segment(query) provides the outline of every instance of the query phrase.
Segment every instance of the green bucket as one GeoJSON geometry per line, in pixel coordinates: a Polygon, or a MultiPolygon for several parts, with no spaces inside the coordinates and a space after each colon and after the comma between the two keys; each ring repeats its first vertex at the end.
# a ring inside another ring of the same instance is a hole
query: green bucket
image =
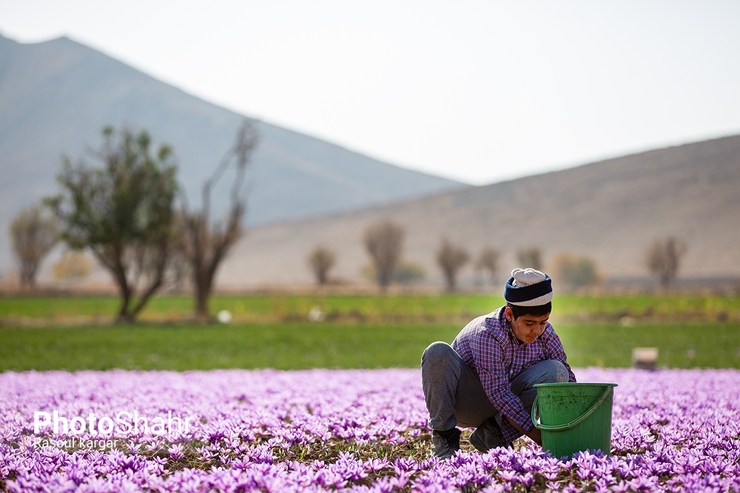
{"type": "Polygon", "coordinates": [[[531,415],[534,424],[541,432],[543,449],[550,451],[554,457],[571,456],[579,451],[598,450],[609,455],[611,444],[611,426],[613,387],[618,385],[614,383],[584,383],[562,382],[535,384],[537,395],[532,406],[531,415]]]}

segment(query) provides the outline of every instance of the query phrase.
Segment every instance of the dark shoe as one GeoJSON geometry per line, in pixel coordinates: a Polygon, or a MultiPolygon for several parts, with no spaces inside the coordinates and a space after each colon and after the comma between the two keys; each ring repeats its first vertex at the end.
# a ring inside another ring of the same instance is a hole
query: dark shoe
{"type": "Polygon", "coordinates": [[[457,428],[453,428],[451,431],[443,432],[433,431],[432,436],[434,451],[433,455],[443,460],[445,460],[453,456],[460,448],[459,441],[461,433],[457,428]]]}
{"type": "Polygon", "coordinates": [[[488,419],[471,434],[469,438],[470,443],[479,451],[484,453],[494,448],[505,447],[509,445],[504,438],[501,430],[497,422],[493,419],[488,419]]]}

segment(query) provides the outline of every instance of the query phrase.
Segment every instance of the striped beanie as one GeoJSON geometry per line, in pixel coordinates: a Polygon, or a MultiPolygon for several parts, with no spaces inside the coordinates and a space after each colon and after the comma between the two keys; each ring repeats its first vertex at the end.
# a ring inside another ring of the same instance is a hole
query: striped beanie
{"type": "Polygon", "coordinates": [[[507,302],[513,305],[520,306],[538,306],[548,304],[553,298],[553,292],[551,278],[547,275],[537,270],[529,268],[523,269],[517,268],[512,271],[511,277],[506,283],[504,291],[504,297],[507,302]]]}

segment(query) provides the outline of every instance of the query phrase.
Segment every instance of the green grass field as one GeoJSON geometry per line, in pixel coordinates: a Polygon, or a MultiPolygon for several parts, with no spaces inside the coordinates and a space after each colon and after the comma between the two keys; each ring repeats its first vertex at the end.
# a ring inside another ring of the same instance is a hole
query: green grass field
{"type": "Polygon", "coordinates": [[[0,331],[0,369],[69,369],[163,369],[264,368],[295,369],[316,367],[361,368],[412,366],[417,364],[427,336],[432,340],[448,338],[453,328],[439,325],[427,327],[400,325],[333,324],[300,322],[289,324],[268,324],[213,326],[172,326],[150,325],[94,327],[22,328],[5,328],[0,331]]]}
{"type": "MultiPolygon", "coordinates": [[[[492,295],[480,294],[454,294],[446,295],[410,294],[381,296],[369,294],[353,295],[318,294],[280,294],[216,296],[211,301],[211,313],[229,309],[235,322],[270,322],[305,321],[312,308],[319,307],[328,321],[396,322],[461,322],[490,311],[503,304],[502,295],[497,293],[492,295]]],[[[697,321],[740,320],[740,295],[729,296],[688,294],[583,295],[559,294],[554,303],[553,319],[568,321],[616,321],[624,317],[647,319],[659,322],[692,320],[697,321]]],[[[75,323],[107,324],[114,319],[119,301],[116,296],[0,296],[0,322],[9,325],[33,323],[51,325],[75,323]]],[[[141,320],[145,322],[187,322],[192,314],[193,303],[191,297],[166,295],[152,299],[142,314],[141,320]]]]}
{"type": "MultiPolygon", "coordinates": [[[[243,296],[216,296],[211,303],[212,313],[229,309],[234,319],[229,325],[191,323],[192,299],[184,296],[162,296],[153,300],[137,325],[112,325],[118,302],[117,297],[93,296],[0,297],[0,370],[168,369],[259,368],[294,369],[319,367],[338,368],[417,367],[422,350],[436,339],[450,342],[466,322],[503,304],[501,295],[464,294],[446,295],[403,294],[398,296],[306,294],[268,294],[243,296]],[[322,312],[322,322],[307,322],[309,312],[317,306],[322,312]]],[[[561,337],[573,367],[601,366],[610,367],[630,367],[632,347],[654,346],[660,349],[659,367],[721,367],[740,368],[740,296],[679,295],[644,295],[557,296],[551,319],[561,337]]]]}
{"type": "MultiPolygon", "coordinates": [[[[210,307],[213,314],[221,310],[231,311],[234,321],[247,322],[307,321],[308,313],[315,307],[320,308],[327,319],[348,321],[433,320],[469,317],[488,311],[501,302],[503,298],[483,295],[451,295],[447,296],[419,295],[386,296],[366,295],[303,295],[267,294],[243,296],[219,296],[212,298],[210,307]]],[[[118,300],[115,296],[43,297],[29,297],[0,297],[0,319],[25,322],[43,320],[56,324],[86,319],[95,323],[105,323],[113,319],[118,306],[118,300]]],[[[192,298],[187,296],[162,296],[151,300],[142,314],[141,320],[149,322],[176,321],[186,321],[192,316],[193,306],[192,298]]]]}
{"type": "MultiPolygon", "coordinates": [[[[144,324],[129,326],[0,327],[0,371],[51,370],[103,370],[115,368],[141,370],[159,369],[174,370],[204,370],[218,368],[274,368],[278,369],[418,367],[421,352],[430,343],[437,340],[451,341],[461,326],[448,323],[419,323],[389,324],[322,322],[296,322],[277,324],[181,325],[144,324]]],[[[564,323],[556,326],[573,366],[627,367],[631,365],[631,349],[636,346],[655,346],[660,348],[659,366],[683,368],[694,367],[740,368],[740,322],[691,323],[641,324],[627,326],[617,323],[564,323]]]]}

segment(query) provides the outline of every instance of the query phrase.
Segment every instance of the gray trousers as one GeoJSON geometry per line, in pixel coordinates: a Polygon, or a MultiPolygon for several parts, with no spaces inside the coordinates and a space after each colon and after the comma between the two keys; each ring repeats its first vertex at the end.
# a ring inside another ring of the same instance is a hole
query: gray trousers
{"type": "MultiPolygon", "coordinates": [[[[424,351],[421,362],[422,376],[422,385],[427,408],[430,414],[429,425],[432,429],[441,431],[448,430],[456,426],[476,428],[489,418],[494,418],[501,425],[502,415],[490,402],[477,375],[454,350],[449,344],[442,342],[434,342],[424,351]]],[[[565,365],[556,360],[545,360],[534,364],[515,376],[510,382],[512,392],[520,398],[525,407],[530,413],[537,390],[532,386],[537,383],[568,382],[569,375],[565,365]]]]}

